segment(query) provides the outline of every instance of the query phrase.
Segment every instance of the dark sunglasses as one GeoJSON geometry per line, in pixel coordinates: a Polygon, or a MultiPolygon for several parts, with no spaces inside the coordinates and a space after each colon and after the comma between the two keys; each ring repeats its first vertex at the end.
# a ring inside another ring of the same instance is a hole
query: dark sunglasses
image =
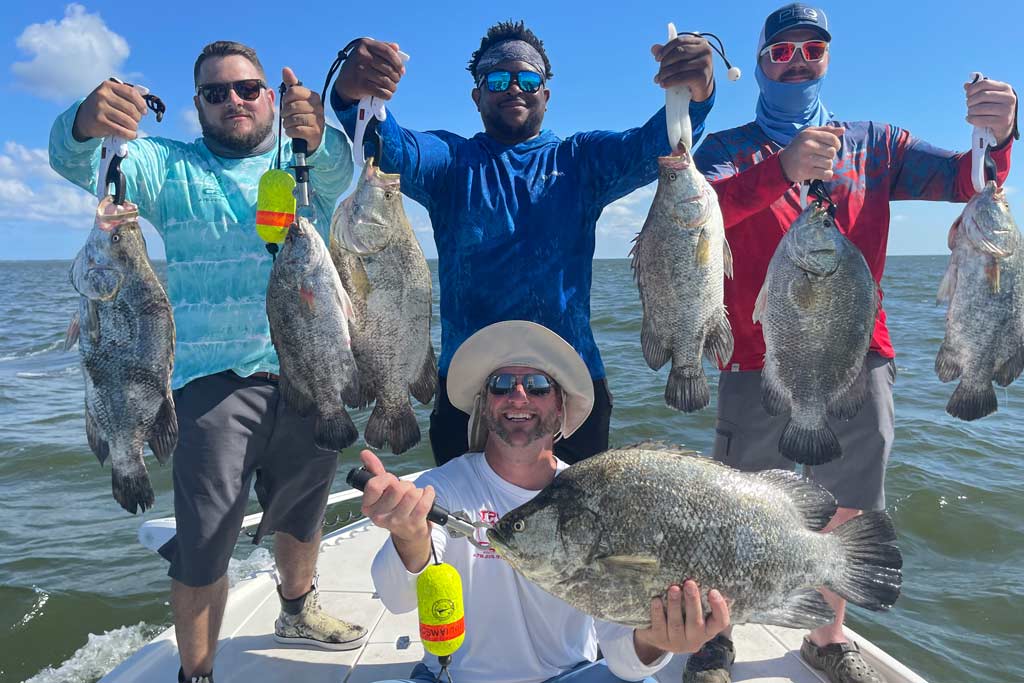
{"type": "Polygon", "coordinates": [[[494,93],[507,91],[512,82],[516,83],[521,91],[528,93],[536,93],[543,84],[543,76],[531,71],[520,71],[515,74],[505,70],[491,72],[481,77],[478,88],[485,83],[488,91],[494,93]]]}
{"type": "Polygon", "coordinates": [[[774,43],[766,46],[761,50],[760,55],[768,54],[772,63],[789,63],[795,55],[797,50],[801,50],[805,62],[816,62],[822,60],[828,50],[828,42],[823,40],[809,40],[797,42],[787,41],[774,43]]]}
{"type": "Polygon", "coordinates": [[[248,101],[255,101],[267,86],[261,79],[247,79],[226,83],[214,83],[197,86],[197,93],[201,95],[206,102],[213,105],[220,104],[228,99],[230,90],[234,91],[241,99],[248,101]]]}
{"type": "Polygon", "coordinates": [[[504,396],[514,392],[517,385],[522,385],[527,395],[539,397],[548,395],[553,388],[553,384],[549,378],[542,374],[532,374],[518,375],[507,373],[490,375],[487,381],[487,387],[490,393],[495,396],[504,396]]]}

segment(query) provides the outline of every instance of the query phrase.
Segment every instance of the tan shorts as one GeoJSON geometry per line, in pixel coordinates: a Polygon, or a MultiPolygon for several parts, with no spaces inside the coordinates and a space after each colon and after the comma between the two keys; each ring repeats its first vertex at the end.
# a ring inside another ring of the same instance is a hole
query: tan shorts
{"type": "MultiPolygon", "coordinates": [[[[840,458],[826,464],[805,468],[804,474],[824,487],[834,495],[840,507],[864,510],[881,510],[885,508],[885,473],[894,437],[893,385],[896,373],[894,361],[871,351],[865,361],[868,377],[868,395],[858,414],[850,420],[828,419],[828,424],[838,437],[843,453],[840,458]]],[[[795,463],[782,456],[778,447],[780,437],[789,417],[785,414],[773,417],[766,412],[761,403],[761,371],[723,372],[719,378],[716,432],[712,455],[716,460],[745,471],[758,471],[768,469],[794,469],[795,463]]]]}

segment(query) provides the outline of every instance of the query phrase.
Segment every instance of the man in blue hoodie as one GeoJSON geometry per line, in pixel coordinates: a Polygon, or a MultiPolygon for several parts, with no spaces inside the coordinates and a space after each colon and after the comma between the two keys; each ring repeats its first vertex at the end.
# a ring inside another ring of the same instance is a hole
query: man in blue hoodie
{"type": "MultiPolygon", "coordinates": [[[[206,46],[194,64],[195,103],[204,136],[191,143],[137,135],[147,104],[132,87],[108,80],[57,118],[50,135],[50,163],[64,178],[95,193],[102,138],[115,135],[130,140],[122,167],[126,180],[126,196],[162,236],[167,253],[167,288],[176,324],[176,358],[172,381],[179,425],[179,440],[173,459],[176,534],[159,552],[170,561],[171,600],[181,663],[179,682],[212,683],[214,657],[228,590],[226,571],[239,532],[252,482],[264,511],[254,542],[273,532],[282,611],[274,627],[277,641],[333,649],[357,649],[365,638],[365,628],[330,616],[319,607],[314,578],[324,509],[337,466],[338,453],[315,447],[311,420],[299,416],[281,400],[278,385],[279,363],[270,339],[264,299],[272,261],[255,229],[257,187],[261,175],[274,166],[278,141],[274,132],[275,94],[253,49],[235,42],[219,41],[206,46]]],[[[289,68],[282,75],[289,88],[280,102],[287,136],[307,140],[317,227],[324,235],[335,203],[352,178],[351,148],[343,133],[326,125],[319,96],[301,85],[289,68]]]]}
{"type": "MultiPolygon", "coordinates": [[[[590,327],[590,295],[596,223],[604,207],[657,178],[657,157],[671,153],[663,108],[640,127],[621,132],[581,132],[564,139],[541,127],[550,97],[551,66],[542,43],[523,23],[503,22],[491,27],[467,66],[475,85],[471,92],[485,131],[467,139],[447,131],[419,132],[400,127],[391,110],[378,129],[381,145],[379,164],[383,171],[401,174],[402,192],[428,209],[438,250],[442,344],[439,362],[439,383],[430,425],[430,442],[438,465],[467,451],[467,415],[453,407],[447,395],[446,376],[454,350],[475,332],[495,322],[520,318],[542,324],[566,339],[585,360],[594,383],[595,406],[588,420],[572,437],[556,443],[556,455],[569,464],[607,449],[612,402],[605,377],[605,370],[590,327]]],[[[354,134],[359,100],[370,95],[389,101],[405,71],[396,45],[364,38],[354,42],[331,93],[331,103],[350,136],[354,134]]],[[[655,81],[663,87],[689,86],[693,95],[690,110],[696,142],[713,102],[711,51],[705,39],[685,35],[650,50],[660,65],[655,81]]],[[[376,139],[366,147],[367,156],[376,155],[376,139]]]]}

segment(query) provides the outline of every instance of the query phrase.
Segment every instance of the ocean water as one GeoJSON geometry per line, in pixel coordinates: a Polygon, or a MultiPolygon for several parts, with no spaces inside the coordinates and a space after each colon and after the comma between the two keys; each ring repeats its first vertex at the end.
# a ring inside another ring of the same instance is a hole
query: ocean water
{"type": "MultiPolygon", "coordinates": [[[[136,542],[136,531],[143,518],[126,514],[111,498],[109,469],[101,468],[85,442],[82,383],[77,354],[62,351],[63,333],[78,303],[67,279],[68,262],[0,262],[0,682],[93,682],[170,622],[165,562],[136,542]]],[[[933,359],[943,334],[943,311],[933,300],[945,265],[945,257],[891,257],[885,282],[886,304],[897,354],[896,437],[886,491],[905,559],[904,593],[892,611],[878,615],[852,607],[849,623],[932,682],[993,683],[1024,681],[1024,458],[1021,447],[1024,394],[1021,383],[999,391],[1000,412],[973,424],[956,421],[943,411],[951,389],[934,377],[933,359]]],[[[640,308],[628,261],[611,260],[594,262],[593,327],[606,363],[614,401],[612,443],[621,445],[650,438],[683,444],[707,452],[713,439],[714,405],[695,415],[682,415],[664,406],[662,396],[666,373],[648,370],[639,350],[640,308]]],[[[157,500],[146,519],[172,515],[171,472],[147,456],[157,500]]],[[[406,455],[385,457],[390,468],[404,474],[433,464],[423,442],[406,455]]],[[[233,573],[270,561],[266,547],[255,549],[243,534],[236,547],[233,573]]],[[[344,452],[334,489],[344,489],[343,474],[356,460],[357,448],[344,452]]],[[[346,522],[352,507],[327,512],[332,527],[346,522]]],[[[417,411],[425,435],[428,407],[417,411]]],[[[362,428],[369,413],[354,416],[362,428]]]]}

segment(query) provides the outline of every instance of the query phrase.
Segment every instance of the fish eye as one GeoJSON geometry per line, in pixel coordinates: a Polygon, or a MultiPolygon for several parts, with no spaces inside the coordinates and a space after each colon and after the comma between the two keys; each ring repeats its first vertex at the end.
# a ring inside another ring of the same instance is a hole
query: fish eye
{"type": "Polygon", "coordinates": [[[669,175],[669,179],[674,181],[675,180],[677,179],[677,175],[675,172],[671,172],[669,175]]]}
{"type": "Polygon", "coordinates": [[[524,520],[516,520],[512,525],[513,530],[517,532],[521,532],[525,530],[526,525],[524,520]]]}
{"type": "Polygon", "coordinates": [[[393,193],[389,191],[384,192],[384,197],[387,201],[388,200],[392,199],[393,195],[393,193]]]}
{"type": "Polygon", "coordinates": [[[832,227],[833,223],[829,220],[827,219],[823,222],[825,227],[832,227]]]}
{"type": "Polygon", "coordinates": [[[115,232],[112,235],[111,240],[113,243],[117,243],[121,240],[119,233],[115,232]]]}

